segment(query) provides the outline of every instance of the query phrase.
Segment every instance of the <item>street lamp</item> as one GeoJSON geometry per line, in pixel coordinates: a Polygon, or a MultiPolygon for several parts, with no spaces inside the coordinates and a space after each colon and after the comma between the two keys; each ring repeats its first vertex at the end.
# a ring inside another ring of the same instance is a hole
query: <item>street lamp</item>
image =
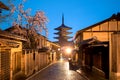
{"type": "Polygon", "coordinates": [[[66,51],[69,55],[72,51],[72,49],[70,48],[66,48],[66,51]]]}

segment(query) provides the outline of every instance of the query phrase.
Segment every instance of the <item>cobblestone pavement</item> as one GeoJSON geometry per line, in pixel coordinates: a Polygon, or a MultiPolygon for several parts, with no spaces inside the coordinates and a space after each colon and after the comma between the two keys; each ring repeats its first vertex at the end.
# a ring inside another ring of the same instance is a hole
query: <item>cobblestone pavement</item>
{"type": "Polygon", "coordinates": [[[75,71],[71,70],[69,70],[69,63],[66,61],[59,61],[55,63],[46,68],[35,75],[28,78],[27,80],[88,80],[86,78],[75,71]]]}

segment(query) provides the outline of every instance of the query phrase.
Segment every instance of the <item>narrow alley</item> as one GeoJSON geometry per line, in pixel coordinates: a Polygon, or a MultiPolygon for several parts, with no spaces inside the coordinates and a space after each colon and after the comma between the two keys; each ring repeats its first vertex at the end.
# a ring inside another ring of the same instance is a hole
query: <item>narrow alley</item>
{"type": "Polygon", "coordinates": [[[59,61],[57,62],[56,62],[46,68],[34,75],[26,79],[27,80],[87,80],[83,75],[82,77],[79,73],[75,72],[77,71],[69,70],[69,65],[68,61],[59,61]]]}

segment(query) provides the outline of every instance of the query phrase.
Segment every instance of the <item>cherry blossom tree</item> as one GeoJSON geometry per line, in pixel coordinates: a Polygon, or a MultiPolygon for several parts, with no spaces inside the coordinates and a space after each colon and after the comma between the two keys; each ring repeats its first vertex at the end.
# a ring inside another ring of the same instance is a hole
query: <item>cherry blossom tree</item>
{"type": "Polygon", "coordinates": [[[48,33],[48,31],[46,25],[47,21],[48,21],[46,17],[44,12],[42,11],[36,11],[36,12],[34,16],[31,16],[30,13],[31,9],[29,8],[26,10],[24,10],[24,6],[25,0],[22,0],[20,4],[18,4],[18,6],[12,8],[11,13],[14,13],[16,15],[17,13],[17,19],[16,17],[13,23],[13,26],[17,26],[16,27],[17,30],[13,30],[18,32],[14,32],[17,33],[19,32],[20,35],[23,35],[27,37],[27,43],[25,44],[30,44],[27,46],[30,46],[32,48],[36,48],[37,46],[37,44],[40,38],[38,35],[38,33],[41,33],[44,29],[46,33],[46,37],[48,33]],[[23,30],[24,29],[20,28],[20,26],[24,28],[27,28],[23,30]]]}
{"type": "Polygon", "coordinates": [[[5,5],[9,7],[9,10],[7,11],[3,10],[3,12],[0,16],[0,22],[6,22],[4,23],[8,22],[13,23],[13,26],[18,25],[20,25],[22,27],[26,27],[28,29],[32,30],[32,32],[36,32],[41,33],[44,29],[46,33],[46,37],[47,36],[48,32],[46,25],[47,21],[48,21],[46,17],[44,12],[42,11],[36,11],[35,15],[30,16],[32,15],[30,15],[31,9],[29,8],[25,10],[24,7],[24,3],[25,5],[26,0],[19,0],[19,2],[15,0],[5,0],[1,2],[5,3],[5,5]]]}
{"type": "Polygon", "coordinates": [[[48,33],[48,31],[46,25],[47,21],[48,21],[43,11],[36,11],[35,15],[33,16],[30,15],[30,13],[31,9],[29,8],[26,10],[24,10],[24,4],[26,0],[22,0],[20,4],[18,4],[18,7],[14,7],[11,12],[16,12],[17,13],[17,17],[15,21],[13,22],[15,26],[15,24],[17,24],[21,25],[21,26],[31,30],[33,32],[31,33],[37,32],[38,32],[38,33],[43,31],[44,29],[46,33],[46,37],[48,33]]]}
{"type": "Polygon", "coordinates": [[[46,25],[46,24],[48,21],[47,17],[46,17],[44,12],[39,10],[40,11],[35,11],[37,12],[33,15],[30,14],[31,10],[30,8],[26,9],[25,11],[24,6],[24,5],[26,1],[27,0],[20,0],[18,1],[20,2],[16,2],[19,0],[5,0],[3,2],[8,4],[5,4],[9,7],[9,11],[3,12],[4,13],[0,15],[0,21],[2,22],[6,22],[4,23],[8,22],[12,23],[12,25],[14,28],[11,33],[18,34],[22,36],[25,36],[27,40],[27,43],[24,45],[27,45],[27,49],[28,47],[32,48],[36,48],[37,47],[36,45],[38,42],[40,38],[38,34],[39,32],[39,34],[44,30],[46,34],[46,38],[47,37],[48,31],[46,25]],[[4,20],[6,21],[3,21],[4,20]]]}
{"type": "Polygon", "coordinates": [[[33,16],[28,16],[26,17],[29,25],[28,24],[30,30],[31,29],[34,33],[34,31],[37,32],[35,31],[39,32],[43,32],[41,31],[44,30],[46,31],[46,36],[48,32],[47,29],[45,25],[48,20],[47,19],[44,14],[45,13],[41,11],[37,11],[35,15],[36,16],[31,17],[33,16]]]}

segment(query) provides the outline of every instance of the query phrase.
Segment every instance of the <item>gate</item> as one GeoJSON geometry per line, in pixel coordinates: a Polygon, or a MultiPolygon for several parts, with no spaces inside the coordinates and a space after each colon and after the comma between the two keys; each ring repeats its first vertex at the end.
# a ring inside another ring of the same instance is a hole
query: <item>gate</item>
{"type": "Polygon", "coordinates": [[[8,49],[2,49],[0,52],[0,80],[10,80],[10,50],[8,49]]]}

